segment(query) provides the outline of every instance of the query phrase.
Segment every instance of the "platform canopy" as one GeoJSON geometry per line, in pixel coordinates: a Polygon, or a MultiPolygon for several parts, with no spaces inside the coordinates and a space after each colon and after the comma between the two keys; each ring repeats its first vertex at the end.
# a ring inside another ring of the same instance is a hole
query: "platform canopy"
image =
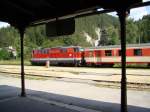
{"type": "Polygon", "coordinates": [[[10,24],[16,27],[25,26],[36,24],[40,22],[41,23],[42,23],[47,20],[51,20],[57,18],[70,15],[73,16],[74,14],[78,14],[82,15],[83,11],[84,12],[96,10],[99,8],[114,10],[118,10],[122,8],[126,8],[131,6],[134,4],[141,2],[141,0],[0,0],[0,5],[1,3],[0,10],[0,21],[8,22],[10,24]]]}

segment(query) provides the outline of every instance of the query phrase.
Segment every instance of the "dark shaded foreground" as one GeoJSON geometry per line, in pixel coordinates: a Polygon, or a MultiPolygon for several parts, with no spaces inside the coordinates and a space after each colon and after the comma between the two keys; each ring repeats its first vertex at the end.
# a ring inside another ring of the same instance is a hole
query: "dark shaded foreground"
{"type": "MultiPolygon", "coordinates": [[[[60,95],[61,94],[56,94],[44,92],[39,91],[27,90],[27,97],[21,97],[19,96],[20,92],[20,88],[5,85],[1,85],[0,88],[0,112],[77,112],[77,111],[61,107],[60,107],[56,105],[50,104],[40,101],[31,99],[31,98],[28,97],[34,97],[43,99],[47,101],[55,101],[71,105],[74,105],[87,108],[96,110],[104,112],[120,112],[120,104],[107,102],[103,101],[99,101],[84,99],[75,97],[60,95]]],[[[128,111],[131,112],[150,112],[150,108],[145,108],[136,106],[128,105],[128,111]]]]}

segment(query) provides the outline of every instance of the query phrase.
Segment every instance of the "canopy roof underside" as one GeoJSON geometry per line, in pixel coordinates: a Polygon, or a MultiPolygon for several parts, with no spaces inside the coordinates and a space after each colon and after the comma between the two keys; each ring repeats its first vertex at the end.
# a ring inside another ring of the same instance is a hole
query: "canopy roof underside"
{"type": "Polygon", "coordinates": [[[87,12],[85,11],[95,10],[99,8],[114,10],[117,10],[122,8],[126,8],[136,3],[138,3],[142,0],[1,0],[0,3],[1,4],[0,9],[0,21],[8,22],[10,24],[16,27],[25,26],[29,26],[27,25],[33,24],[40,21],[50,20],[55,18],[62,17],[68,15],[72,15],[78,13],[87,12]]]}

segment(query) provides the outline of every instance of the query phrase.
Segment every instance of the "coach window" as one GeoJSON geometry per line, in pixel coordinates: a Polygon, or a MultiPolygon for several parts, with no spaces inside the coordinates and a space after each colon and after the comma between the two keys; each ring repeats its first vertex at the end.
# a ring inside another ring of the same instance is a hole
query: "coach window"
{"type": "Polygon", "coordinates": [[[112,56],[112,51],[110,50],[106,50],[105,52],[105,56],[112,56]]]}
{"type": "Polygon", "coordinates": [[[93,52],[91,50],[89,53],[89,57],[93,57],[93,52]]]}
{"type": "Polygon", "coordinates": [[[96,53],[96,57],[102,56],[101,55],[101,53],[97,51],[96,53]]]}
{"type": "Polygon", "coordinates": [[[121,56],[121,50],[118,50],[118,55],[121,56]]]}
{"type": "Polygon", "coordinates": [[[134,49],[134,56],[142,56],[142,50],[140,49],[134,49]]]}

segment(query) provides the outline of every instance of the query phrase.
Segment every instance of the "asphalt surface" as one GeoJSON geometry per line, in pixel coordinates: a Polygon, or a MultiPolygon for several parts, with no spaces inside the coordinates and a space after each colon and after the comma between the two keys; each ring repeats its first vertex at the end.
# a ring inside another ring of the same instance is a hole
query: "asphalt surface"
{"type": "MultiPolygon", "coordinates": [[[[32,111],[41,112],[46,112],[46,110],[49,110],[52,105],[46,104],[47,100],[52,101],[60,102],[66,104],[73,105],[85,108],[92,109],[104,112],[119,112],[120,110],[120,89],[118,89],[102,88],[87,84],[76,83],[52,80],[30,80],[28,79],[26,80],[27,96],[35,97],[39,98],[44,99],[45,102],[38,101],[34,101],[33,99],[28,98],[24,100],[19,98],[14,99],[9,101],[9,98],[14,98],[12,97],[16,95],[18,96],[20,93],[20,79],[16,78],[8,77],[1,75],[0,76],[0,111],[3,112],[16,112],[17,108],[17,112],[21,111],[22,112],[28,111],[29,112],[34,112],[32,111]],[[29,105],[33,102],[33,106],[29,105]],[[20,109],[25,108],[25,111],[20,109]],[[33,111],[29,110],[33,108],[33,111]],[[44,108],[43,110],[40,108],[44,108]],[[32,107],[27,107],[30,106],[32,107]]],[[[128,108],[129,112],[150,112],[150,92],[148,91],[138,91],[128,90],[128,108]]],[[[53,110],[49,112],[62,112],[62,107],[56,106],[56,109],[55,107],[51,108],[53,110]]],[[[64,112],[72,111],[74,112],[75,110],[66,109],[64,112]]]]}
{"type": "Polygon", "coordinates": [[[3,112],[77,112],[79,111],[75,111],[73,110],[67,109],[57,106],[44,103],[39,101],[35,101],[27,98],[21,98],[17,97],[17,98],[2,102],[0,102],[0,111],[3,112]]]}

